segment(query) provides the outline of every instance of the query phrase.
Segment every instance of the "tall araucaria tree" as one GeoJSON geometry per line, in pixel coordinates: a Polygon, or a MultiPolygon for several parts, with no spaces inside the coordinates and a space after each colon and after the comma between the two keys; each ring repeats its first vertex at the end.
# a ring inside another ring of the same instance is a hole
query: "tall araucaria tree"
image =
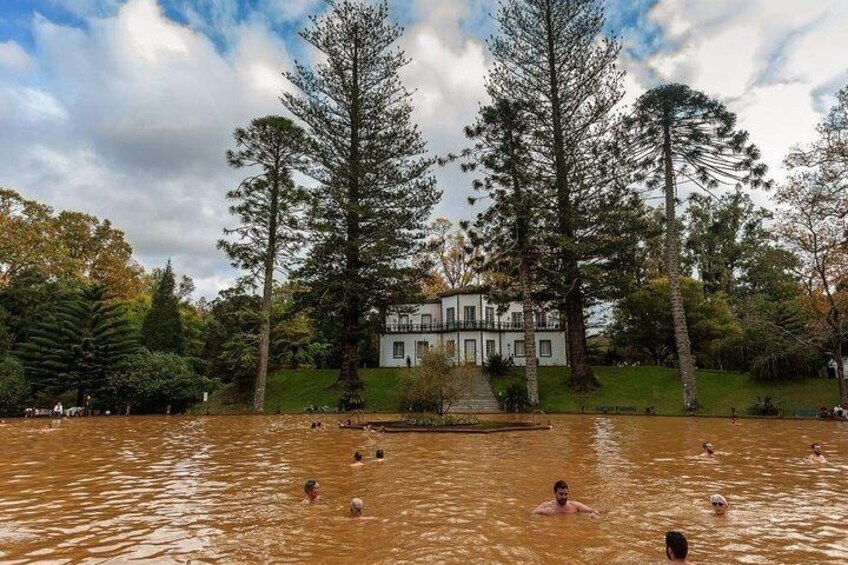
{"type": "Polygon", "coordinates": [[[547,237],[544,265],[545,286],[558,301],[560,318],[566,325],[572,391],[586,391],[600,386],[589,364],[585,310],[600,280],[589,282],[586,266],[608,264],[610,255],[617,252],[606,243],[618,239],[601,237],[599,232],[618,229],[610,220],[608,212],[627,207],[616,205],[627,196],[616,177],[605,170],[610,154],[598,147],[607,143],[612,133],[611,111],[624,94],[621,84],[623,73],[615,67],[621,44],[603,36],[604,12],[600,0],[502,0],[497,16],[501,33],[489,43],[495,62],[489,78],[488,90],[493,99],[521,97],[527,105],[530,126],[534,136],[533,156],[551,213],[544,226],[547,237]]]}
{"type": "Polygon", "coordinates": [[[236,169],[249,168],[256,173],[244,179],[236,189],[227,193],[227,197],[233,204],[229,211],[239,219],[239,227],[224,230],[225,235],[235,237],[233,241],[222,239],[217,246],[225,251],[234,266],[248,271],[242,280],[250,286],[262,288],[258,359],[253,406],[255,412],[263,412],[270,351],[271,317],[274,276],[276,270],[290,271],[293,260],[303,243],[303,216],[307,195],[304,189],[296,185],[292,178],[292,171],[303,168],[307,143],[304,131],[288,118],[277,116],[267,116],[252,120],[248,128],[237,128],[234,132],[236,149],[227,151],[226,157],[230,166],[236,169]]]}
{"type": "Polygon", "coordinates": [[[176,293],[176,285],[174,273],[169,260],[158,278],[153,293],[151,306],[142,323],[141,330],[141,340],[143,345],[152,352],[158,351],[182,355],[185,351],[185,334],[179,306],[179,298],[176,293]]]}
{"type": "MultiPolygon", "coordinates": [[[[536,274],[541,246],[539,230],[532,228],[539,224],[540,199],[537,180],[534,176],[534,171],[526,107],[521,103],[500,99],[493,104],[481,108],[476,123],[466,128],[466,135],[476,143],[469,154],[472,160],[462,168],[471,171],[481,169],[485,176],[474,181],[474,187],[490,205],[477,215],[471,231],[472,241],[483,247],[481,270],[508,275],[498,280],[512,281],[518,280],[518,291],[523,307],[523,326],[525,349],[525,379],[530,403],[535,406],[539,401],[535,325],[534,292],[536,288],[536,274]]],[[[514,284],[499,291],[512,294],[514,284]]]]}
{"type": "Polygon", "coordinates": [[[748,132],[736,128],[736,116],[720,102],[681,84],[668,84],[651,89],[638,99],[632,113],[624,122],[631,136],[629,150],[650,189],[662,188],[665,198],[665,256],[679,368],[683,386],[684,410],[694,410],[700,407],[696,384],[695,365],[692,355],[679,281],[680,239],[676,207],[676,192],[678,181],[689,181],[697,188],[712,190],[722,184],[744,184],[755,188],[770,186],[765,179],[766,166],[761,163],[759,150],[748,141],[748,132]]]}
{"type": "Polygon", "coordinates": [[[302,298],[319,312],[324,333],[337,339],[342,357],[339,384],[342,389],[341,408],[361,408],[363,384],[358,373],[358,348],[365,335],[366,314],[384,311],[389,304],[415,293],[424,271],[413,266],[411,259],[420,248],[425,234],[425,221],[440,195],[430,172],[433,160],[427,156],[425,143],[411,118],[411,92],[400,82],[399,72],[409,61],[395,45],[403,30],[389,20],[387,2],[371,3],[348,0],[331,1],[326,14],[312,18],[312,25],[300,35],[323,56],[312,68],[299,63],[287,77],[300,92],[283,94],[283,105],[305,125],[310,135],[308,173],[319,183],[312,192],[309,227],[312,238],[308,256],[297,275],[310,291],[302,298]]]}

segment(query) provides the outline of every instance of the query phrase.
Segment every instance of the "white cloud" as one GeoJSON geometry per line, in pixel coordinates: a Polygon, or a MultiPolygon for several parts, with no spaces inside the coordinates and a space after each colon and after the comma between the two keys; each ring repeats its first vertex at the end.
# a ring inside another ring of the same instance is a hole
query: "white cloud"
{"type": "Polygon", "coordinates": [[[5,42],[0,42],[0,66],[15,72],[21,72],[30,70],[34,65],[34,61],[24,50],[19,44],[14,41],[10,40],[5,42]]]}

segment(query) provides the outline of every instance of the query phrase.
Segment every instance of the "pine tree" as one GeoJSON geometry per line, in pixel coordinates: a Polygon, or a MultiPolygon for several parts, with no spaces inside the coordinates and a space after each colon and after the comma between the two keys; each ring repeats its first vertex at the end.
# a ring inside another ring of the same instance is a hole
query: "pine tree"
{"type": "Polygon", "coordinates": [[[426,220],[439,195],[430,172],[433,160],[426,155],[426,146],[417,127],[411,122],[411,94],[399,80],[399,72],[409,61],[395,45],[403,30],[390,22],[386,1],[374,4],[348,0],[330,1],[328,13],[311,19],[312,25],[300,35],[323,56],[312,68],[296,63],[296,71],[286,76],[301,93],[283,95],[284,106],[305,125],[311,140],[308,153],[312,163],[307,171],[317,182],[309,212],[310,250],[297,275],[310,291],[301,298],[319,312],[322,332],[338,341],[342,359],[339,382],[342,392],[342,408],[361,408],[363,384],[358,373],[358,349],[365,336],[366,314],[384,311],[389,303],[406,298],[414,292],[425,271],[412,265],[411,259],[422,246],[426,220]]]}
{"type": "Polygon", "coordinates": [[[619,209],[628,196],[620,177],[609,170],[609,165],[615,165],[614,154],[606,147],[613,132],[612,110],[622,97],[622,72],[615,67],[621,44],[603,36],[604,12],[599,0],[503,0],[497,15],[501,33],[489,43],[495,62],[490,74],[489,89],[493,99],[520,97],[526,104],[535,141],[531,149],[551,215],[538,226],[547,234],[543,283],[558,302],[561,320],[565,322],[571,375],[570,387],[575,391],[585,391],[601,386],[590,367],[586,337],[585,309],[593,291],[587,266],[609,264],[611,254],[619,252],[621,245],[608,246],[608,242],[619,240],[599,235],[603,231],[618,237],[615,219],[609,213],[619,209]]]}
{"type": "Polygon", "coordinates": [[[476,142],[471,154],[473,161],[463,169],[474,171],[480,165],[486,176],[475,181],[474,186],[490,204],[486,210],[477,214],[472,231],[472,241],[483,247],[485,260],[481,266],[482,271],[506,274],[499,279],[507,281],[519,280],[517,292],[512,288],[500,289],[500,293],[519,294],[523,307],[523,325],[525,348],[525,379],[530,403],[535,406],[539,403],[535,324],[534,295],[540,248],[539,231],[531,228],[539,223],[540,203],[538,181],[534,176],[527,108],[523,104],[501,99],[490,106],[481,107],[476,124],[466,129],[466,135],[476,142]]]}
{"type": "Polygon", "coordinates": [[[760,154],[756,147],[748,142],[748,132],[736,129],[736,116],[720,102],[680,84],[668,84],[651,89],[639,98],[632,113],[625,122],[631,137],[630,154],[643,173],[649,188],[663,188],[665,199],[665,257],[680,374],[683,385],[684,408],[691,411],[700,407],[696,386],[696,377],[679,280],[680,242],[678,220],[676,216],[676,181],[681,178],[710,191],[721,183],[750,185],[756,187],[765,185],[766,166],[759,162],[760,154]]]}
{"type": "Polygon", "coordinates": [[[164,270],[158,278],[153,294],[151,306],[144,319],[141,329],[141,336],[142,344],[152,352],[157,351],[174,353],[180,355],[184,354],[185,346],[185,340],[184,329],[179,308],[179,298],[176,292],[175,277],[169,260],[164,270]]]}
{"type": "Polygon", "coordinates": [[[122,367],[127,358],[140,350],[138,339],[131,327],[121,303],[107,299],[104,286],[99,284],[79,289],[61,300],[53,316],[39,324],[31,333],[28,341],[21,345],[17,353],[24,363],[27,377],[36,392],[41,391],[58,394],[70,390],[77,390],[77,405],[82,406],[84,396],[89,393],[95,395],[103,391],[106,386],[108,376],[122,367]]]}
{"type": "Polygon", "coordinates": [[[236,129],[234,135],[238,150],[226,152],[228,163],[234,168],[250,167],[259,169],[258,174],[245,179],[237,189],[228,193],[227,198],[235,203],[229,211],[238,217],[241,225],[234,229],[225,229],[225,234],[237,236],[237,241],[220,240],[217,246],[226,252],[234,266],[249,271],[243,281],[253,287],[260,285],[263,289],[258,361],[254,398],[254,411],[263,412],[265,389],[269,362],[272,295],[275,269],[287,270],[292,266],[282,261],[292,261],[303,241],[301,226],[306,193],[293,182],[291,175],[294,168],[301,166],[306,142],[304,132],[289,119],[277,116],[266,116],[252,121],[249,127],[236,129]]]}

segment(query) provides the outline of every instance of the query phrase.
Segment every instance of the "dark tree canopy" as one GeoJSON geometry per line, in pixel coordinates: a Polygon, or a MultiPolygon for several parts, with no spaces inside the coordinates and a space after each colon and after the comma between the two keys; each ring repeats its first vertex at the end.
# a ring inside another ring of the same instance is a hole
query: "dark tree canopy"
{"type": "Polygon", "coordinates": [[[427,156],[425,142],[412,120],[411,92],[400,82],[399,72],[409,61],[395,45],[403,30],[389,20],[387,2],[371,3],[343,0],[332,2],[324,15],[311,18],[312,24],[300,36],[323,56],[312,68],[297,62],[295,71],[286,75],[299,92],[283,95],[283,105],[305,126],[310,137],[307,153],[311,162],[306,172],[319,183],[313,190],[308,225],[311,237],[309,253],[296,276],[310,290],[302,298],[318,312],[323,331],[340,343],[342,404],[346,408],[361,406],[361,382],[357,373],[358,347],[365,337],[364,326],[367,312],[384,310],[388,304],[416,292],[424,270],[412,267],[411,258],[421,246],[429,213],[440,195],[429,172],[434,160],[427,156]]]}
{"type": "Polygon", "coordinates": [[[152,297],[152,304],[143,321],[141,329],[141,340],[143,345],[152,352],[165,352],[183,354],[185,350],[185,334],[179,304],[179,298],[177,294],[175,277],[169,260],[158,279],[152,297]]]}
{"type": "Polygon", "coordinates": [[[77,390],[77,405],[82,406],[83,397],[86,392],[95,395],[106,387],[109,374],[122,368],[127,358],[140,350],[138,340],[124,314],[123,307],[119,302],[107,299],[105,289],[101,284],[82,288],[63,298],[59,303],[54,315],[38,324],[31,333],[28,341],[20,346],[18,354],[24,363],[27,376],[35,392],[61,393],[70,390],[77,390]]]}

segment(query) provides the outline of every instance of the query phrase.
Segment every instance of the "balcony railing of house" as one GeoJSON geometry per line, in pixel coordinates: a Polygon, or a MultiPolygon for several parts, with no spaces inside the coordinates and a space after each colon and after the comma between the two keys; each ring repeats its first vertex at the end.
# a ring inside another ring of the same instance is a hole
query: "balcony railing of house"
{"type": "MultiPolygon", "coordinates": [[[[523,331],[523,323],[479,320],[463,320],[450,322],[422,324],[418,323],[388,324],[384,326],[384,333],[415,333],[438,332],[465,330],[515,331],[523,331]]],[[[560,321],[548,321],[541,323],[537,321],[534,325],[534,330],[560,330],[560,321]]]]}

